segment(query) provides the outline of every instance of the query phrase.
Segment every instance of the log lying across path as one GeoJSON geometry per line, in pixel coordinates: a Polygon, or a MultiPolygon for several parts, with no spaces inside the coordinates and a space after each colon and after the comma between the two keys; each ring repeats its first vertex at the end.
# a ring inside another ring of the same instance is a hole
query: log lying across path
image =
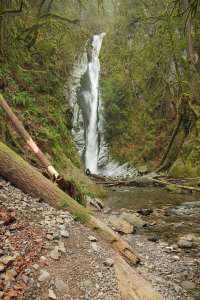
{"type": "Polygon", "coordinates": [[[132,266],[139,262],[139,258],[137,257],[132,248],[115,233],[105,225],[89,214],[88,210],[73,199],[59,188],[56,183],[51,182],[50,180],[46,178],[38,171],[29,164],[4,144],[0,142],[0,175],[4,178],[23,191],[35,197],[39,197],[45,202],[58,209],[68,210],[72,215],[76,219],[87,225],[97,231],[99,235],[109,242],[114,249],[132,266]]]}

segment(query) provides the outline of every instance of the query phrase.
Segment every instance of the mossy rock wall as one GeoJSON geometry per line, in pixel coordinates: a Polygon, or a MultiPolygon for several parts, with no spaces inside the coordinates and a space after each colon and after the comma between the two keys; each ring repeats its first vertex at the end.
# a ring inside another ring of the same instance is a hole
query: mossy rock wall
{"type": "Polygon", "coordinates": [[[200,138],[199,140],[200,134],[200,121],[197,121],[193,129],[190,134],[186,139],[182,147],[179,157],[174,163],[171,167],[168,174],[172,177],[179,178],[187,177],[189,178],[196,177],[200,177],[200,138]]]}

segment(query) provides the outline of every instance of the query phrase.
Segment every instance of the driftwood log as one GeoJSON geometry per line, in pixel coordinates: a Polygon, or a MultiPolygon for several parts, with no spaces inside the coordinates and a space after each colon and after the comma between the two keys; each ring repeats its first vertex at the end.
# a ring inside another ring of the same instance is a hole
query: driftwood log
{"type": "Polygon", "coordinates": [[[131,265],[135,265],[139,260],[135,254],[132,248],[115,233],[105,225],[89,214],[88,210],[82,206],[74,200],[57,186],[57,184],[52,182],[46,178],[38,171],[10,149],[4,144],[0,142],[0,175],[4,178],[23,191],[35,197],[39,197],[45,202],[58,209],[68,210],[72,215],[76,219],[86,224],[91,228],[97,231],[99,235],[100,235],[111,244],[112,247],[122,255],[125,260],[131,265]]]}

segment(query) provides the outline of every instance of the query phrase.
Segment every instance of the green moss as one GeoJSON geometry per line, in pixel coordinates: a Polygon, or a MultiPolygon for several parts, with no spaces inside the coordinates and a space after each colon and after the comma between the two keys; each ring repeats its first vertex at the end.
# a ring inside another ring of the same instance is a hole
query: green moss
{"type": "Polygon", "coordinates": [[[69,204],[67,200],[65,199],[63,199],[59,201],[58,204],[58,208],[60,209],[64,209],[69,207],[69,204]]]}
{"type": "Polygon", "coordinates": [[[87,213],[83,211],[79,210],[75,212],[74,211],[73,216],[76,221],[80,221],[81,223],[85,224],[89,221],[89,217],[90,218],[88,213],[87,213]]]}

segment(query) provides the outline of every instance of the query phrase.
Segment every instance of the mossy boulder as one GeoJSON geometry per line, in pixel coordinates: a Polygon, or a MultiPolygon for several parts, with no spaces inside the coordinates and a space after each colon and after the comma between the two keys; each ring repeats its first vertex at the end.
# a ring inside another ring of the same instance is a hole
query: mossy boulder
{"type": "Polygon", "coordinates": [[[168,173],[170,177],[177,178],[188,178],[199,177],[200,175],[200,166],[193,164],[189,161],[184,162],[182,158],[178,158],[174,163],[170,169],[168,173]]]}
{"type": "Polygon", "coordinates": [[[143,165],[144,166],[139,166],[138,168],[138,172],[141,174],[145,174],[149,172],[147,171],[149,171],[147,166],[143,165]]]}

